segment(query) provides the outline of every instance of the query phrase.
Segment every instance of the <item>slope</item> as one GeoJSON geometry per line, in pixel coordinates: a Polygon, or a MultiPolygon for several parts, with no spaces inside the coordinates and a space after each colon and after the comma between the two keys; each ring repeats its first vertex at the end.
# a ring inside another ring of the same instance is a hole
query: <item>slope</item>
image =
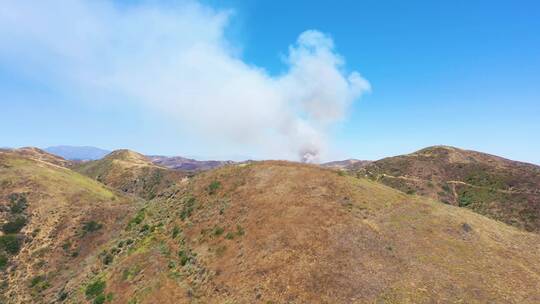
{"type": "Polygon", "coordinates": [[[0,303],[23,303],[52,302],[65,296],[63,289],[67,281],[76,282],[83,279],[78,273],[88,266],[97,249],[124,227],[123,220],[131,214],[134,209],[138,208],[134,201],[112,191],[101,184],[57,164],[55,157],[41,153],[38,160],[31,149],[0,152],[0,221],[2,228],[0,235],[0,278],[1,282],[0,303]],[[52,157],[53,163],[44,161],[52,157]]]}
{"type": "Polygon", "coordinates": [[[116,150],[99,160],[87,162],[74,166],[74,170],[81,173],[120,191],[151,199],[162,189],[167,187],[171,184],[185,176],[185,173],[177,172],[155,165],[143,155],[129,150],[116,150]]]}
{"type": "Polygon", "coordinates": [[[313,166],[281,162],[263,162],[246,165],[229,166],[199,174],[188,181],[173,185],[159,195],[132,218],[127,230],[104,251],[105,261],[97,261],[83,289],[77,283],[69,289],[67,302],[106,301],[113,303],[376,303],[537,303],[540,299],[540,236],[519,230],[464,209],[431,201],[422,197],[408,195],[372,181],[339,175],[334,171],[313,166]]]}
{"type": "Polygon", "coordinates": [[[535,165],[513,161],[483,153],[458,149],[453,147],[437,146],[423,149],[410,154],[387,158],[372,163],[360,168],[351,168],[357,175],[362,177],[366,176],[392,187],[411,194],[416,193],[450,204],[469,208],[479,213],[529,231],[540,232],[540,167],[535,165]]]}

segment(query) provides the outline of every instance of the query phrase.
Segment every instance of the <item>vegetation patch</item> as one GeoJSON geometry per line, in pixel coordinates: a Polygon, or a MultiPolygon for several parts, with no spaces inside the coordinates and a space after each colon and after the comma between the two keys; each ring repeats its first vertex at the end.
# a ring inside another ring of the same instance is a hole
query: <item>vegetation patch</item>
{"type": "Polygon", "coordinates": [[[212,195],[216,193],[221,187],[221,183],[218,181],[214,181],[212,182],[211,182],[207,189],[209,195],[212,195]]]}
{"type": "Polygon", "coordinates": [[[25,217],[21,216],[17,216],[16,218],[2,225],[2,231],[7,234],[11,234],[20,232],[21,229],[26,225],[27,221],[25,217]]]}
{"type": "Polygon", "coordinates": [[[104,293],[106,286],[106,282],[101,279],[98,279],[86,286],[85,293],[86,298],[89,300],[93,300],[93,303],[97,304],[98,303],[104,303],[106,299],[105,295],[104,297],[104,293]]]}
{"type": "Polygon", "coordinates": [[[172,238],[176,238],[180,233],[181,231],[179,227],[178,226],[174,226],[172,232],[172,238]]]}
{"type": "Polygon", "coordinates": [[[0,236],[0,251],[4,251],[10,254],[17,254],[20,249],[20,242],[16,235],[10,234],[6,235],[0,236]]]}
{"type": "Polygon", "coordinates": [[[27,207],[27,200],[25,195],[20,193],[13,193],[9,196],[10,204],[10,212],[13,214],[18,214],[23,212],[27,207]]]}
{"type": "Polygon", "coordinates": [[[0,254],[0,270],[2,270],[7,266],[8,262],[8,257],[6,255],[2,254],[0,254]]]}
{"type": "Polygon", "coordinates": [[[39,292],[45,290],[50,287],[50,283],[46,280],[46,277],[42,275],[40,275],[33,277],[30,281],[30,287],[39,292]]]}
{"type": "Polygon", "coordinates": [[[193,255],[191,251],[189,250],[180,250],[178,256],[179,254],[180,261],[180,265],[183,266],[187,265],[187,264],[193,260],[193,255]]]}
{"type": "Polygon", "coordinates": [[[103,225],[93,220],[92,221],[86,222],[83,225],[83,229],[82,227],[83,232],[83,236],[89,233],[91,233],[100,230],[103,226],[103,225]]]}
{"type": "Polygon", "coordinates": [[[239,224],[237,224],[237,229],[236,234],[239,236],[243,236],[245,233],[245,231],[243,227],[239,224]]]}
{"type": "Polygon", "coordinates": [[[138,211],[134,218],[131,219],[128,224],[128,228],[141,224],[142,222],[145,218],[145,209],[142,209],[138,211]]]}
{"type": "Polygon", "coordinates": [[[184,203],[182,209],[180,213],[180,217],[183,221],[184,220],[190,217],[192,214],[195,207],[196,201],[194,197],[189,197],[184,203]]]}
{"type": "Polygon", "coordinates": [[[125,281],[129,281],[133,279],[136,275],[140,273],[141,270],[140,267],[141,266],[135,265],[134,266],[127,268],[124,269],[122,273],[122,279],[125,281]]]}
{"type": "Polygon", "coordinates": [[[215,236],[219,236],[223,234],[224,233],[224,229],[222,227],[216,226],[213,230],[213,235],[215,236]]]}

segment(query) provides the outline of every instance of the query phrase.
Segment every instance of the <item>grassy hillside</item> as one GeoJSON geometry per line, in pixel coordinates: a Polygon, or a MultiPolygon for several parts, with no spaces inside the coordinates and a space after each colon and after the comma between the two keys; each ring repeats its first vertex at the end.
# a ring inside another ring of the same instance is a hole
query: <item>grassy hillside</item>
{"type": "Polygon", "coordinates": [[[153,199],[160,190],[169,186],[174,182],[185,176],[185,173],[173,171],[153,164],[144,156],[138,153],[128,150],[118,150],[109,154],[102,159],[83,163],[74,167],[75,170],[98,181],[123,192],[137,195],[147,199],[153,199]]]}
{"type": "Polygon", "coordinates": [[[37,159],[26,148],[24,151],[0,152],[0,223],[2,227],[0,234],[0,303],[50,303],[66,296],[64,288],[67,282],[75,283],[85,279],[83,275],[84,271],[88,272],[96,251],[101,246],[110,238],[115,236],[124,226],[123,222],[138,206],[134,201],[112,191],[102,184],[58,165],[55,156],[40,153],[41,157],[37,159]],[[46,161],[53,158],[52,163],[46,161]]]}
{"type": "Polygon", "coordinates": [[[407,193],[424,195],[446,203],[471,209],[479,213],[529,231],[540,232],[540,166],[512,161],[491,155],[473,151],[468,151],[455,148],[438,146],[424,149],[411,154],[387,158],[372,163],[360,168],[352,168],[358,176],[370,178],[407,193]]]}
{"type": "Polygon", "coordinates": [[[131,219],[124,233],[104,248],[82,288],[80,284],[67,284],[67,303],[95,302],[128,303],[538,303],[540,299],[540,235],[525,232],[462,208],[441,204],[422,197],[408,195],[372,181],[340,175],[333,171],[312,166],[279,162],[265,162],[246,165],[236,165],[202,173],[189,180],[178,183],[158,195],[131,219]]]}

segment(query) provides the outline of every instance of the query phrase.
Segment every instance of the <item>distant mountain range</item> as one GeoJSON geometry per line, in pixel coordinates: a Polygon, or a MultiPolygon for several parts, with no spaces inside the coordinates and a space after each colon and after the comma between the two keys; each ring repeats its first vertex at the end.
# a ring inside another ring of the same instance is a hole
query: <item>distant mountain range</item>
{"type": "Polygon", "coordinates": [[[333,161],[324,163],[321,164],[321,166],[330,168],[339,169],[347,169],[353,166],[358,167],[356,166],[360,167],[368,164],[372,162],[367,160],[350,159],[346,159],[346,160],[337,161],[333,161]]]}
{"type": "Polygon", "coordinates": [[[90,146],[74,146],[62,145],[60,146],[56,146],[45,148],[44,150],[50,153],[64,158],[68,160],[79,161],[95,160],[103,158],[112,151],[90,146]]]}
{"type": "Polygon", "coordinates": [[[217,160],[200,161],[193,159],[183,157],[179,156],[170,157],[164,156],[158,156],[155,155],[146,157],[153,163],[157,165],[171,169],[189,171],[200,171],[207,170],[223,166],[228,164],[232,164],[236,162],[230,161],[215,161],[217,160]]]}

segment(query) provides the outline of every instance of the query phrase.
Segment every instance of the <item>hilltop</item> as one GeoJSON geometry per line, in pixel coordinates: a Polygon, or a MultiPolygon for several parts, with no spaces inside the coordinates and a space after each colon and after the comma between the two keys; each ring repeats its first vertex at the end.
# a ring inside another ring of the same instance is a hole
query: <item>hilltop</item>
{"type": "Polygon", "coordinates": [[[434,146],[409,154],[382,159],[361,167],[352,166],[348,167],[359,176],[365,176],[410,194],[424,195],[448,204],[469,208],[479,213],[529,231],[540,232],[540,166],[510,160],[488,154],[445,146],[434,146]]]}
{"type": "Polygon", "coordinates": [[[153,164],[148,158],[141,154],[130,150],[123,149],[114,151],[107,155],[103,158],[98,160],[82,163],[74,166],[74,170],[105,184],[111,187],[127,193],[136,195],[148,199],[153,198],[159,191],[159,189],[166,187],[175,181],[185,176],[185,174],[180,172],[168,170],[166,168],[153,164]]]}
{"type": "Polygon", "coordinates": [[[73,163],[63,158],[56,155],[51,154],[45,151],[38,148],[32,147],[23,147],[21,148],[8,150],[4,152],[11,152],[17,155],[27,158],[42,162],[46,162],[52,164],[64,167],[68,167],[73,163]]]}

